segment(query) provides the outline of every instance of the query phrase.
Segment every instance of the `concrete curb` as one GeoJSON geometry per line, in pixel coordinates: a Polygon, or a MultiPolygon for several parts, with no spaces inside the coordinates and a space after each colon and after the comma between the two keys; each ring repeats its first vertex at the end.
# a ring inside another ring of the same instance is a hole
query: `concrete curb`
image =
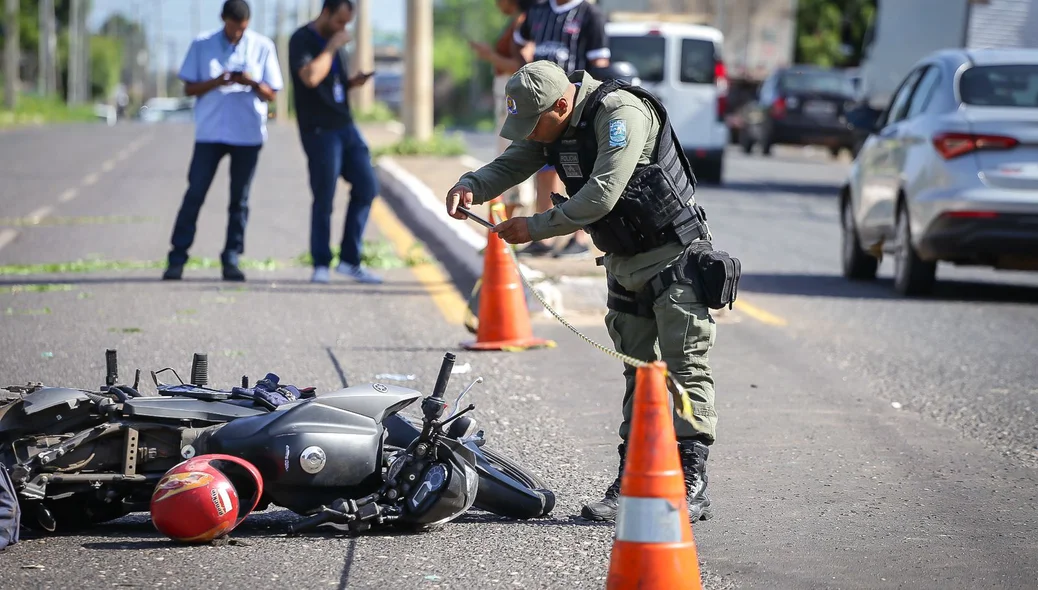
{"type": "MultiPolygon", "coordinates": [[[[480,251],[486,246],[486,239],[467,224],[458,222],[447,215],[441,198],[419,179],[406,170],[391,156],[383,156],[376,161],[376,173],[381,186],[381,194],[399,218],[443,265],[464,298],[468,299],[473,289],[483,273],[483,259],[480,251]]],[[[549,278],[542,272],[520,263],[521,272],[547,303],[560,314],[565,314],[568,301],[585,313],[606,313],[606,281],[585,277],[564,276],[549,278]]],[[[550,315],[535,297],[525,288],[529,311],[550,315]]],[[[479,164],[478,160],[462,155],[465,165],[479,164]]]]}
{"type": "Polygon", "coordinates": [[[447,220],[454,221],[447,216],[442,204],[437,208],[438,201],[430,188],[408,172],[389,156],[383,156],[376,161],[375,171],[381,188],[381,194],[397,216],[442,264],[457,287],[466,299],[483,273],[483,265],[479,250],[486,241],[476,233],[462,224],[448,224],[447,220]]]}

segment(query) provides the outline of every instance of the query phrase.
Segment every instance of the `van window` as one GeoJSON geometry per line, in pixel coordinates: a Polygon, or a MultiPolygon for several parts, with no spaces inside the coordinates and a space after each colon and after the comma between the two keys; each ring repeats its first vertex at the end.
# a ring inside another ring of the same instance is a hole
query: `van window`
{"type": "Polygon", "coordinates": [[[681,45],[680,70],[680,81],[684,83],[699,84],[713,84],[715,80],[715,48],[712,41],[697,39],[683,39],[681,45]]]}
{"type": "Polygon", "coordinates": [[[650,35],[642,36],[624,36],[612,35],[609,40],[611,57],[612,62],[623,61],[630,62],[636,69],[640,80],[648,82],[661,82],[664,78],[665,56],[665,41],[663,37],[650,35]]]}

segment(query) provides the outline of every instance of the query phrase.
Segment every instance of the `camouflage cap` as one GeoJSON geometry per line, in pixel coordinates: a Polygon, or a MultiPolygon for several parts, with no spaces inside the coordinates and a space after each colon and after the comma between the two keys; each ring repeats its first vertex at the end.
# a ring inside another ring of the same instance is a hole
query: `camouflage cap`
{"type": "Polygon", "coordinates": [[[522,66],[507,82],[505,89],[507,116],[500,133],[501,137],[513,141],[526,139],[534,129],[540,116],[551,108],[557,100],[563,96],[567,88],[571,83],[564,70],[554,62],[539,60],[522,66]]]}

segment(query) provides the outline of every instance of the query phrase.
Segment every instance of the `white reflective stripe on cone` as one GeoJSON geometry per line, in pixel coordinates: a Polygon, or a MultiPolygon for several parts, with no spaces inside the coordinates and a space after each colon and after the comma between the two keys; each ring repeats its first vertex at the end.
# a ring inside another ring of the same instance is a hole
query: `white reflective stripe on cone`
{"type": "Polygon", "coordinates": [[[684,524],[681,510],[666,499],[658,498],[644,498],[620,496],[618,503],[618,509],[615,534],[617,540],[641,543],[672,543],[681,542],[684,524]]]}

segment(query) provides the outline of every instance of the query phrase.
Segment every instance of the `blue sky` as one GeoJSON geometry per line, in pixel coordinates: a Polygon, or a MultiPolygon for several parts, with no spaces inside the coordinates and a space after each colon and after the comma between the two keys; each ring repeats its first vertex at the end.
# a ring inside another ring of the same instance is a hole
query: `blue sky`
{"type": "MultiPolygon", "coordinates": [[[[192,8],[195,0],[91,0],[92,8],[87,25],[92,29],[98,27],[112,14],[120,12],[131,18],[135,5],[139,6],[141,17],[150,35],[155,30],[156,14],[155,7],[161,3],[165,39],[174,43],[174,54],[170,56],[170,68],[177,69],[186,52],[192,38],[192,8]]],[[[373,28],[385,31],[403,31],[405,23],[405,0],[371,0],[373,28]]],[[[252,27],[259,32],[272,37],[275,18],[275,11],[279,0],[248,0],[253,12],[252,27]]],[[[219,15],[224,0],[197,0],[200,14],[199,22],[201,31],[214,29],[222,25],[219,15]]],[[[280,0],[286,8],[288,22],[292,30],[296,29],[295,18],[297,7],[301,4],[309,5],[310,0],[280,0]]]]}

